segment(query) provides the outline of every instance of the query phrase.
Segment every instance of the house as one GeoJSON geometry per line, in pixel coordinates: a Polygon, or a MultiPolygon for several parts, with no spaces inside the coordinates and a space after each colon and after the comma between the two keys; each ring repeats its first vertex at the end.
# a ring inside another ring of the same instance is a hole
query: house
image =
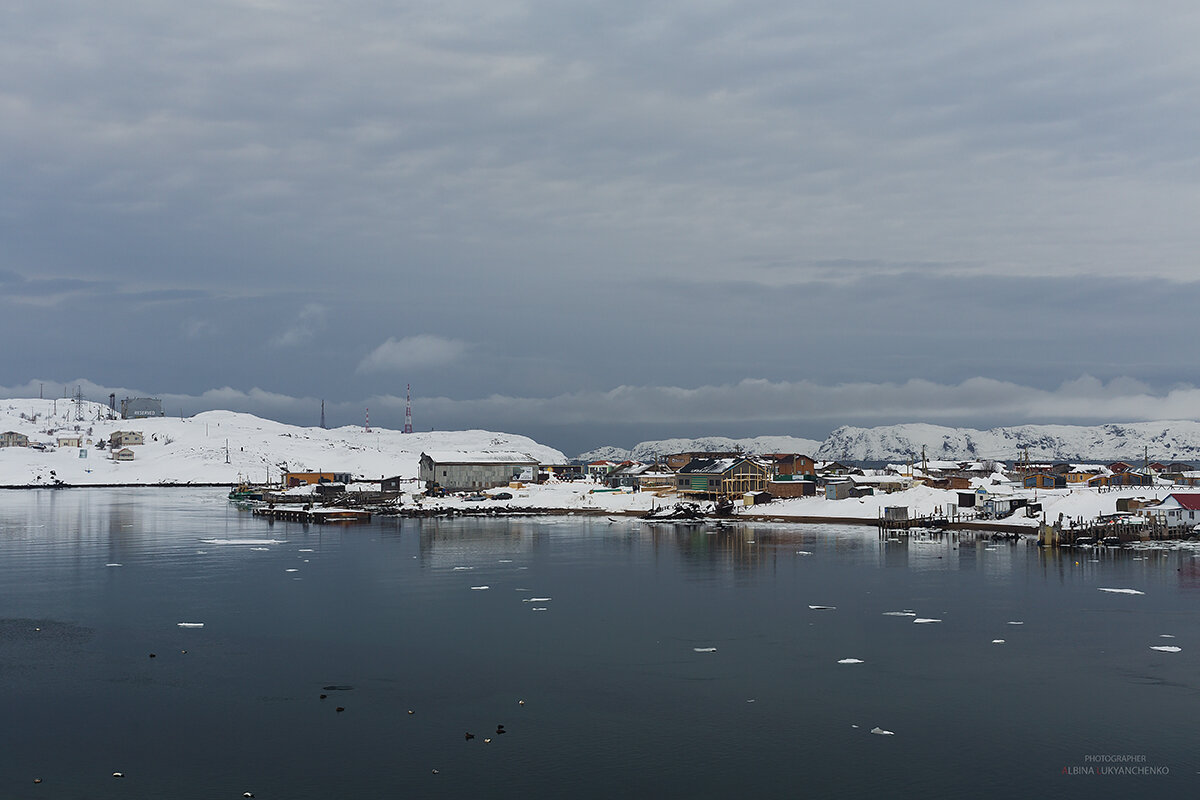
{"type": "Polygon", "coordinates": [[[675,474],[659,469],[654,465],[628,462],[613,470],[606,478],[606,484],[612,488],[629,487],[651,490],[669,489],[674,486],[675,474]]]}
{"type": "Polygon", "coordinates": [[[818,484],[815,480],[806,480],[798,479],[792,475],[780,475],[769,480],[767,484],[767,490],[774,498],[790,498],[810,496],[815,496],[818,484]]]}
{"type": "Polygon", "coordinates": [[[427,490],[437,487],[446,491],[478,490],[505,486],[514,481],[532,482],[536,480],[539,462],[526,453],[481,451],[477,452],[434,452],[421,454],[419,465],[419,478],[427,490]]]}
{"type": "Polygon", "coordinates": [[[339,472],[284,472],[283,477],[283,483],[286,488],[292,488],[304,485],[316,485],[330,483],[348,484],[353,480],[351,473],[339,472]]]}
{"type": "Polygon", "coordinates": [[[6,431],[0,434],[0,447],[29,447],[29,438],[24,434],[13,431],[6,431]]]}
{"type": "Polygon", "coordinates": [[[69,447],[78,448],[82,446],[82,438],[79,436],[59,436],[57,439],[57,447],[69,447]]]}
{"type": "Polygon", "coordinates": [[[824,476],[841,476],[853,474],[862,474],[862,472],[856,468],[836,461],[830,462],[822,462],[815,465],[816,474],[824,476]]]}
{"type": "Polygon", "coordinates": [[[1066,488],[1067,484],[1066,478],[1064,474],[1056,474],[1049,472],[1038,472],[1025,475],[1023,481],[1023,488],[1049,489],[1066,488]]]}
{"type": "Polygon", "coordinates": [[[113,451],[111,455],[111,460],[124,462],[133,461],[135,457],[134,451],[128,448],[121,448],[123,449],[113,451]]]}
{"type": "Polygon", "coordinates": [[[1141,513],[1170,529],[1177,528],[1193,528],[1200,523],[1200,494],[1194,493],[1172,493],[1156,505],[1142,507],[1141,513]]]}
{"type": "Polygon", "coordinates": [[[413,479],[398,475],[391,477],[385,477],[380,480],[380,489],[384,492],[399,492],[410,487],[413,479]]]}
{"type": "Polygon", "coordinates": [[[677,472],[693,460],[703,459],[712,460],[719,460],[743,457],[743,453],[727,451],[725,452],[696,451],[692,452],[684,452],[667,455],[665,459],[668,469],[677,472]]]}
{"type": "Polygon", "coordinates": [[[593,479],[603,481],[606,476],[619,466],[619,463],[611,460],[600,460],[589,462],[586,466],[587,475],[593,479]]]}
{"type": "Polygon", "coordinates": [[[1153,486],[1155,482],[1155,476],[1142,470],[1130,469],[1123,472],[1114,472],[1110,477],[1110,486],[1153,486]]]}
{"type": "Polygon", "coordinates": [[[1107,465],[1107,468],[1113,473],[1122,473],[1134,468],[1131,464],[1121,461],[1117,461],[1107,465]]]}
{"type": "Polygon", "coordinates": [[[1070,465],[1070,469],[1062,473],[1065,479],[1067,484],[1086,484],[1094,478],[1106,472],[1104,467],[1097,465],[1086,465],[1079,464],[1075,465],[1070,465]]]}
{"type": "Polygon", "coordinates": [[[825,497],[829,500],[842,500],[851,497],[854,487],[853,481],[848,480],[842,480],[838,481],[832,481],[825,484],[825,497]]]}
{"type": "Polygon", "coordinates": [[[583,478],[585,474],[585,464],[563,464],[541,465],[541,470],[547,473],[547,477],[553,477],[561,480],[565,480],[569,481],[583,478]]]}
{"type": "Polygon", "coordinates": [[[769,454],[763,457],[773,464],[774,474],[794,476],[814,475],[816,470],[815,462],[811,457],[801,454],[769,454]]]}
{"type": "Polygon", "coordinates": [[[144,444],[144,437],[141,431],[116,431],[109,435],[109,445],[114,448],[121,447],[125,447],[144,444]]]}
{"type": "Polygon", "coordinates": [[[694,458],[675,473],[676,487],[680,495],[694,499],[719,500],[741,497],[748,493],[766,490],[768,468],[762,463],[746,457],[737,456],[725,458],[694,458]]]}
{"type": "Polygon", "coordinates": [[[874,491],[889,493],[911,489],[916,484],[911,477],[892,473],[886,474],[854,475],[850,477],[851,482],[857,489],[870,488],[874,491]]]}

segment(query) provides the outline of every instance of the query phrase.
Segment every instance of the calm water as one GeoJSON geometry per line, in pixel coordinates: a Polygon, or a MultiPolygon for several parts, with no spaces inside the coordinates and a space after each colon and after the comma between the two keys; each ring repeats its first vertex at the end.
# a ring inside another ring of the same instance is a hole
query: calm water
{"type": "Polygon", "coordinates": [[[79,798],[276,798],[475,797],[907,797],[1154,797],[1194,791],[1200,780],[1196,741],[1200,704],[1200,562],[1192,552],[1049,555],[1021,544],[962,541],[880,542],[872,530],[762,524],[725,531],[590,519],[395,521],[343,528],[267,523],[230,507],[218,490],[0,492],[0,797],[79,798]],[[1167,776],[1063,775],[1064,768],[1096,767],[1099,754],[1142,757],[1132,765],[1168,769],[1167,776]],[[1137,588],[1143,595],[1104,593],[1099,588],[1137,588]],[[883,613],[905,610],[941,623],[883,613]]]}

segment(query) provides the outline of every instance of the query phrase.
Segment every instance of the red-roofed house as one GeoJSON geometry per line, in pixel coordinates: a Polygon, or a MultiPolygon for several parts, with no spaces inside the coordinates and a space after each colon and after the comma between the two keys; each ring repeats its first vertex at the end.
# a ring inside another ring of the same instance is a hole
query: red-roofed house
{"type": "Polygon", "coordinates": [[[1172,493],[1156,506],[1147,507],[1143,510],[1147,515],[1155,517],[1169,528],[1192,528],[1200,523],[1200,493],[1172,493]]]}

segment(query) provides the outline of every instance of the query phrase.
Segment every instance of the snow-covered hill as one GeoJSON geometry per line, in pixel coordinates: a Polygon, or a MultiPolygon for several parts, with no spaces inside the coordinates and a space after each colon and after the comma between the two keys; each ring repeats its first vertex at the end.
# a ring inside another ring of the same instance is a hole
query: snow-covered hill
{"type": "Polygon", "coordinates": [[[1060,461],[1079,460],[1100,462],[1120,459],[1140,462],[1145,456],[1154,461],[1200,461],[1200,421],[1160,421],[1095,426],[1027,425],[980,430],[921,424],[904,424],[870,428],[842,427],[835,430],[815,454],[821,459],[847,459],[855,461],[886,461],[921,457],[922,445],[929,459],[988,459],[1011,461],[1018,459],[1027,447],[1030,459],[1060,461]]]}
{"type": "Polygon", "coordinates": [[[587,461],[604,460],[622,461],[628,459],[649,462],[660,456],[684,452],[743,452],[751,454],[772,453],[795,453],[812,454],[822,445],[820,441],[786,436],[764,436],[740,439],[714,436],[695,438],[679,438],[641,442],[630,450],[609,446],[598,448],[579,455],[578,459],[587,461]]]}
{"type": "Polygon", "coordinates": [[[232,483],[244,478],[257,482],[279,480],[281,470],[350,472],[357,477],[378,479],[398,475],[416,477],[421,451],[519,451],[547,463],[563,463],[567,458],[560,452],[523,436],[479,430],[404,434],[394,430],[345,427],[331,430],[291,426],[239,412],[210,411],[188,418],[161,417],[141,420],[112,419],[108,406],[90,402],[82,403],[82,420],[76,421],[77,408],[70,400],[0,399],[0,430],[26,434],[32,442],[55,444],[59,437],[78,435],[95,443],[117,430],[143,432],[145,444],[131,447],[136,456],[132,462],[113,462],[108,451],[91,446],[54,448],[44,451],[22,447],[0,448],[0,485],[49,485],[58,480],[68,484],[232,483]]]}
{"type": "Polygon", "coordinates": [[[837,429],[823,442],[784,436],[766,436],[747,439],[709,437],[641,442],[631,450],[614,447],[599,448],[577,456],[585,460],[653,460],[657,455],[693,451],[741,451],[749,453],[787,452],[808,454],[822,460],[897,462],[920,457],[924,446],[927,459],[1013,461],[1022,457],[1026,448],[1032,460],[1105,462],[1119,459],[1140,462],[1144,457],[1163,462],[1176,460],[1200,462],[1200,422],[1185,420],[1087,426],[1053,425],[1023,425],[982,430],[915,423],[866,428],[845,426],[837,429]]]}

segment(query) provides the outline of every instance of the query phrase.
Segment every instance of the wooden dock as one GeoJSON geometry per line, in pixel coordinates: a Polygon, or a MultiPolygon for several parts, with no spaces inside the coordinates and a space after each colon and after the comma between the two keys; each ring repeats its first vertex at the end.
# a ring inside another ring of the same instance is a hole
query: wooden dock
{"type": "Polygon", "coordinates": [[[253,509],[253,515],[275,520],[321,524],[348,523],[362,523],[371,521],[371,512],[360,509],[300,506],[289,505],[280,507],[270,506],[262,506],[253,509]]]}

